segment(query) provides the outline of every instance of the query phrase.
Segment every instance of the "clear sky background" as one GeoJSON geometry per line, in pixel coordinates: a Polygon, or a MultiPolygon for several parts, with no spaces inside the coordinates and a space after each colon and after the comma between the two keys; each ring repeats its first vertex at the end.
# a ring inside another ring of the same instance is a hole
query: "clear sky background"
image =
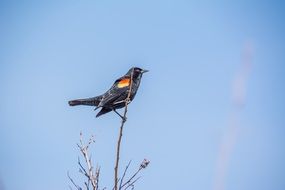
{"type": "Polygon", "coordinates": [[[137,183],[136,190],[154,189],[245,190],[285,190],[285,184],[285,84],[285,4],[280,1],[186,1],[182,0],[170,1],[117,1],[70,0],[66,1],[0,1],[0,130],[0,190],[57,190],[68,189],[69,181],[66,174],[68,170],[78,183],[83,181],[78,172],[77,158],[79,154],[76,144],[81,130],[87,140],[91,133],[95,135],[96,143],[92,150],[94,162],[101,166],[101,185],[112,189],[115,148],[121,118],[113,113],[96,118],[92,107],[69,107],[67,103],[69,99],[91,97],[100,94],[107,90],[117,78],[126,73],[131,66],[138,66],[150,70],[143,78],[138,94],[130,106],[122,144],[121,167],[125,166],[129,160],[133,161],[131,170],[135,170],[144,157],[151,161],[150,165],[142,174],[142,179],[137,183]],[[233,103],[233,92],[244,91],[244,106],[238,106],[233,103]],[[248,63],[250,67],[244,69],[244,63],[248,63]]]}

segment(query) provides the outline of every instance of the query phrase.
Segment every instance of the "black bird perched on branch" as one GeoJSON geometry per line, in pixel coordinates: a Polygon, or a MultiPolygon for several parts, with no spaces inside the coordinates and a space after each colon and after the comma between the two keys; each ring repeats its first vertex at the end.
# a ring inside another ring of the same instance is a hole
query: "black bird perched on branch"
{"type": "Polygon", "coordinates": [[[125,107],[126,103],[127,100],[129,104],[134,98],[139,87],[140,83],[143,73],[148,72],[148,70],[144,70],[140,68],[136,67],[133,67],[123,76],[115,81],[111,88],[108,91],[101,95],[95,97],[83,99],[80,99],[72,100],[68,102],[70,106],[82,105],[95,106],[96,106],[95,110],[99,108],[101,108],[100,112],[95,116],[98,117],[111,111],[113,111],[118,114],[121,118],[125,119],[115,110],[125,107]],[[131,91],[129,95],[129,93],[130,89],[131,91]]]}

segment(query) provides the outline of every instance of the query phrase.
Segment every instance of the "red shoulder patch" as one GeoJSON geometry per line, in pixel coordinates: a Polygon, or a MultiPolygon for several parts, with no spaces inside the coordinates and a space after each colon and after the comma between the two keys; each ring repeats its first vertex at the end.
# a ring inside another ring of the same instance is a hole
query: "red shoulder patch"
{"type": "Polygon", "coordinates": [[[130,79],[129,78],[125,78],[121,80],[120,80],[117,85],[118,88],[121,88],[126,87],[130,85],[130,79]]]}

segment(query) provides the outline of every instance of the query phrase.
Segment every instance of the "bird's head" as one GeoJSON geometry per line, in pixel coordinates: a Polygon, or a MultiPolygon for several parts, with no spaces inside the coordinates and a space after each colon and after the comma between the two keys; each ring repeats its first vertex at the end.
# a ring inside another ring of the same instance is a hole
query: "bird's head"
{"type": "Polygon", "coordinates": [[[145,70],[138,67],[132,67],[128,72],[127,74],[131,76],[132,72],[133,73],[133,77],[136,78],[140,76],[142,76],[142,74],[148,72],[148,70],[145,70]]]}

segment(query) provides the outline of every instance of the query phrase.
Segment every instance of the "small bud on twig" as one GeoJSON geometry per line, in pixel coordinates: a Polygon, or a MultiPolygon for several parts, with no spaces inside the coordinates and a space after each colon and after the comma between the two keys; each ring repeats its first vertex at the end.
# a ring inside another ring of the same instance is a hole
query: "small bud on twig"
{"type": "Polygon", "coordinates": [[[144,159],[141,164],[140,167],[143,168],[143,169],[147,167],[150,162],[149,160],[145,159],[144,159]]]}

